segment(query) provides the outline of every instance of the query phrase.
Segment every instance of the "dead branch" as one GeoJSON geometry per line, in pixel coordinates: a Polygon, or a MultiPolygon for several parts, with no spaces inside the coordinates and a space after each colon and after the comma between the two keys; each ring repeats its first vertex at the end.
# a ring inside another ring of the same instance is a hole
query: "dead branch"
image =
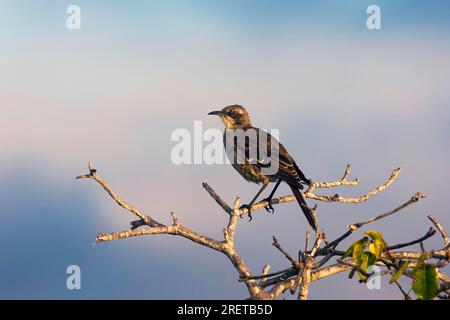
{"type": "MultiPolygon", "coordinates": [[[[118,205],[138,217],[139,220],[132,221],[130,229],[122,231],[103,234],[97,234],[96,243],[106,242],[146,235],[168,234],[178,236],[219,252],[223,254],[228,258],[239,274],[240,281],[244,282],[252,299],[275,299],[288,290],[293,294],[298,290],[298,299],[304,299],[308,297],[310,285],[314,282],[358,267],[352,258],[343,259],[338,258],[337,263],[325,266],[334,257],[342,257],[345,251],[336,249],[341,242],[347,238],[355,231],[366,225],[388,217],[426,197],[421,193],[417,193],[406,202],[394,209],[361,222],[348,225],[348,229],[344,234],[332,241],[327,241],[323,232],[317,233],[315,241],[309,250],[309,230],[307,233],[304,250],[299,252],[297,260],[283,248],[274,235],[273,244],[290,263],[291,267],[270,273],[270,265],[265,265],[260,275],[253,275],[244,261],[235,248],[234,240],[239,218],[247,214],[247,209],[239,209],[240,200],[238,196],[231,207],[207,183],[203,183],[204,188],[216,202],[228,215],[228,222],[223,231],[223,239],[219,240],[206,236],[192,230],[181,223],[175,212],[171,213],[172,222],[169,226],[159,222],[122,199],[100,176],[89,161],[89,174],[78,176],[77,179],[90,179],[96,181],[110,196],[118,205]]],[[[377,264],[387,268],[382,274],[390,274],[400,267],[398,262],[407,260],[411,263],[405,271],[405,276],[411,276],[411,268],[415,266],[422,255],[423,251],[393,251],[403,248],[422,243],[433,236],[438,230],[444,241],[444,248],[427,252],[428,257],[437,261],[433,264],[438,270],[438,276],[441,283],[441,291],[438,296],[447,296],[450,285],[449,278],[439,270],[450,262],[450,242],[448,234],[436,218],[430,215],[428,217],[436,229],[431,227],[426,234],[418,239],[390,246],[377,264]]],[[[358,184],[358,179],[348,180],[352,168],[348,165],[341,180],[319,183],[313,182],[303,194],[306,198],[326,202],[358,203],[367,201],[371,197],[389,187],[398,176],[400,172],[400,168],[394,170],[386,182],[363,195],[355,198],[347,198],[336,195],[319,195],[314,192],[318,189],[326,189],[343,186],[354,186],[358,184]]],[[[275,205],[296,200],[293,195],[290,195],[274,199],[269,203],[265,200],[252,205],[252,211],[255,212],[269,205],[275,205]]],[[[400,287],[401,292],[406,296],[404,290],[400,287]]]]}
{"type": "MultiPolygon", "coordinates": [[[[308,189],[303,193],[303,197],[315,200],[325,202],[357,203],[365,202],[371,197],[384,190],[392,184],[398,176],[401,170],[400,168],[394,169],[386,182],[363,195],[359,197],[351,198],[342,197],[337,194],[331,195],[319,195],[313,192],[317,189],[326,189],[342,186],[356,186],[360,180],[356,179],[348,181],[347,179],[351,169],[350,165],[347,165],[344,175],[341,180],[326,182],[312,182],[308,189]]],[[[295,197],[292,195],[288,195],[272,199],[272,201],[261,201],[254,204],[251,209],[253,214],[257,211],[270,205],[275,205],[295,201],[295,197]]],[[[203,183],[204,188],[219,205],[228,213],[232,210],[226,203],[207,183],[203,183]]],[[[248,210],[244,208],[239,211],[240,216],[248,215],[248,210]]]]}

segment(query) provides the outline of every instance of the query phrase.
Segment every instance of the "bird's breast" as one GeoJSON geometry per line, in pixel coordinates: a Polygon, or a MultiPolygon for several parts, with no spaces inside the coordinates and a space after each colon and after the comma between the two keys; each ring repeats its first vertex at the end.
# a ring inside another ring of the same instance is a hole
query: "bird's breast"
{"type": "Polygon", "coordinates": [[[260,169],[256,166],[249,164],[239,164],[233,163],[232,165],[239,174],[245,179],[250,182],[257,183],[267,183],[272,181],[269,177],[262,174],[261,175],[260,169]]]}

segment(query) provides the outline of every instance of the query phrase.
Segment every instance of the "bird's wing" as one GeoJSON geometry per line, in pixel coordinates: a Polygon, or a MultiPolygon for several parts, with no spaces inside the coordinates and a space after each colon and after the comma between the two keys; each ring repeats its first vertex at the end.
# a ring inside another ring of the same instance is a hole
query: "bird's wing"
{"type": "Polygon", "coordinates": [[[271,163],[274,167],[278,166],[279,169],[276,175],[281,178],[285,181],[290,185],[298,188],[303,189],[302,182],[309,183],[310,182],[299,168],[295,161],[282,144],[278,142],[275,138],[268,134],[272,141],[276,142],[276,146],[272,146],[272,155],[270,158],[271,163]]]}
{"type": "Polygon", "coordinates": [[[276,154],[272,153],[271,159],[271,163],[272,167],[277,168],[278,166],[278,171],[274,174],[290,185],[290,186],[299,188],[300,189],[304,189],[298,172],[296,169],[296,165],[293,159],[286,150],[283,145],[279,144],[279,147],[276,154]]]}
{"type": "Polygon", "coordinates": [[[295,162],[284,147],[269,133],[257,128],[250,128],[245,131],[246,135],[250,139],[243,139],[235,141],[235,151],[233,155],[233,149],[227,146],[226,151],[230,160],[234,159],[235,163],[242,163],[249,164],[256,167],[263,175],[276,176],[280,178],[290,185],[297,188],[302,189],[301,178],[297,170],[295,162]],[[256,136],[257,142],[251,138],[256,136]]]}

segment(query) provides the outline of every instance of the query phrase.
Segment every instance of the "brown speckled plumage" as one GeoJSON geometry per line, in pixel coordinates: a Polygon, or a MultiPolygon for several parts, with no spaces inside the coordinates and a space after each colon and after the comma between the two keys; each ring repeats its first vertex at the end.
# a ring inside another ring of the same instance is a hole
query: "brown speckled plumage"
{"type": "MultiPolygon", "coordinates": [[[[312,228],[317,231],[317,222],[311,210],[307,205],[299,189],[304,189],[303,184],[309,184],[310,182],[301,171],[295,161],[286,150],[283,145],[268,133],[262,130],[252,126],[249,115],[245,108],[239,105],[233,105],[224,108],[220,111],[214,111],[209,114],[214,115],[218,115],[222,120],[226,128],[224,135],[224,144],[228,157],[236,171],[247,181],[262,184],[262,188],[248,205],[242,205],[250,211],[252,205],[261,193],[270,182],[276,182],[276,186],[266,200],[270,202],[281,181],[286,182],[291,188],[300,206],[312,228]],[[232,141],[230,137],[237,136],[236,131],[243,130],[238,133],[257,138],[256,142],[250,139],[244,143],[238,143],[233,137],[232,141]],[[267,140],[265,153],[260,153],[258,148],[260,139],[263,133],[267,135],[267,140]],[[263,172],[269,162],[270,163],[277,166],[278,170],[270,174],[263,172]],[[261,158],[261,154],[267,154],[268,150],[272,150],[272,157],[270,154],[265,158],[261,158]],[[257,160],[250,155],[256,154],[257,160]],[[277,153],[275,157],[273,153],[277,153]],[[227,140],[229,144],[227,147],[227,140]]],[[[273,211],[273,207],[269,205],[266,209],[273,211]]]]}

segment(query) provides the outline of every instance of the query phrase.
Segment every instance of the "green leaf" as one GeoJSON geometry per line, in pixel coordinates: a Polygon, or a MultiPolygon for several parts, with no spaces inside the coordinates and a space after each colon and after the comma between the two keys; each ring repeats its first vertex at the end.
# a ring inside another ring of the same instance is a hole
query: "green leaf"
{"type": "Polygon", "coordinates": [[[398,280],[400,277],[404,272],[410,263],[410,261],[405,261],[407,262],[404,262],[397,272],[393,275],[389,282],[389,284],[391,284],[398,280]]]}
{"type": "Polygon", "coordinates": [[[369,230],[364,233],[368,235],[369,235],[372,241],[371,242],[369,246],[369,251],[378,259],[382,258],[382,253],[384,252],[387,247],[387,244],[384,239],[382,234],[381,233],[374,230],[369,230]]]}
{"type": "Polygon", "coordinates": [[[352,255],[356,263],[359,265],[361,264],[361,259],[364,252],[367,246],[368,239],[369,238],[365,237],[364,238],[357,241],[356,241],[354,246],[352,255]]]}
{"type": "Polygon", "coordinates": [[[353,252],[356,242],[360,241],[358,240],[349,247],[342,257],[342,259],[349,257],[353,255],[353,252]]]}
{"type": "Polygon", "coordinates": [[[364,252],[363,255],[363,263],[361,266],[363,271],[367,271],[370,266],[374,265],[377,259],[376,258],[373,254],[366,252],[364,252]]]}
{"type": "MultiPolygon", "coordinates": [[[[359,267],[362,271],[366,272],[368,269],[368,267],[376,263],[377,258],[372,254],[367,252],[363,252],[361,256],[361,264],[360,262],[359,267]]],[[[368,277],[359,271],[357,271],[358,276],[359,276],[364,282],[367,278],[368,277]]]]}
{"type": "Polygon", "coordinates": [[[386,245],[385,241],[382,239],[377,238],[373,240],[373,241],[369,246],[369,251],[377,258],[375,259],[380,259],[387,246],[386,245]]]}
{"type": "Polygon", "coordinates": [[[414,292],[420,300],[429,300],[435,297],[439,287],[438,276],[435,267],[431,265],[426,265],[416,270],[415,274],[415,278],[413,281],[412,287],[414,292]]]}
{"type": "Polygon", "coordinates": [[[383,240],[384,242],[383,235],[381,233],[374,230],[369,230],[364,233],[368,235],[369,235],[372,240],[383,240]]]}
{"type": "Polygon", "coordinates": [[[368,262],[368,267],[375,264],[377,260],[377,259],[372,253],[369,257],[368,262]]]}
{"type": "Polygon", "coordinates": [[[346,251],[342,257],[342,259],[352,256],[353,256],[353,254],[355,246],[362,244],[362,242],[366,242],[367,240],[366,236],[365,238],[361,239],[358,240],[353,243],[346,251]]]}
{"type": "Polygon", "coordinates": [[[417,263],[414,267],[412,271],[413,275],[415,276],[416,271],[424,267],[427,259],[428,259],[428,255],[427,253],[423,253],[418,259],[417,263]]]}
{"type": "Polygon", "coordinates": [[[362,281],[366,281],[367,280],[367,276],[362,273],[361,272],[357,270],[357,272],[356,270],[357,274],[362,281]]]}

